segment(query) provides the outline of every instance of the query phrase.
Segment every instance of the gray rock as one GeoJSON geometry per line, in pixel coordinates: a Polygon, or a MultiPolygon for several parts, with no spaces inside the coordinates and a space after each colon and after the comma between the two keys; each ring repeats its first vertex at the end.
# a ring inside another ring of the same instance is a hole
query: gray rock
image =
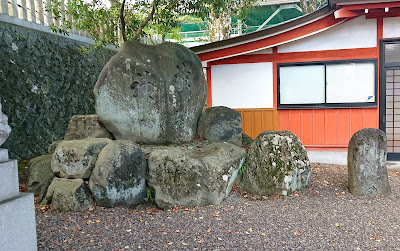
{"type": "Polygon", "coordinates": [[[148,180],[148,184],[154,194],[156,205],[161,208],[170,208],[176,206],[203,206],[220,204],[228,195],[236,178],[240,168],[244,161],[246,154],[245,150],[232,144],[214,143],[202,149],[187,149],[180,147],[165,147],[161,150],[155,150],[150,153],[148,163],[149,169],[148,180]]]}
{"type": "Polygon", "coordinates": [[[62,142],[61,139],[60,141],[56,141],[54,142],[49,145],[47,153],[49,154],[53,154],[57,147],[60,142],[62,142]]]}
{"type": "Polygon", "coordinates": [[[92,171],[95,165],[99,152],[108,144],[113,141],[109,139],[100,138],[96,139],[92,138],[82,140],[78,140],[64,141],[60,142],[52,156],[52,160],[51,164],[53,172],[56,176],[66,178],[78,178],[89,179],[92,171]]]}
{"type": "Polygon", "coordinates": [[[250,148],[254,141],[255,140],[246,134],[244,132],[242,135],[242,147],[246,148],[250,148]]]}
{"type": "Polygon", "coordinates": [[[350,192],[354,195],[359,196],[364,196],[382,194],[386,195],[390,193],[390,187],[388,182],[387,165],[386,158],[387,160],[387,142],[385,133],[377,129],[368,128],[357,131],[352,137],[349,143],[348,150],[348,180],[350,192]]]}
{"type": "Polygon", "coordinates": [[[196,54],[181,45],[170,43],[164,43],[154,46],[150,46],[135,42],[125,42],[120,52],[111,59],[103,69],[96,84],[94,91],[96,98],[96,111],[105,127],[119,140],[128,140],[143,143],[153,144],[164,143],[177,143],[190,141],[195,137],[197,125],[207,94],[207,88],[201,63],[196,54]]]}
{"type": "Polygon", "coordinates": [[[114,139],[113,135],[106,129],[100,121],[98,115],[74,115],[71,119],[66,133],[63,140],[76,140],[88,138],[105,138],[114,139]]]}
{"type": "Polygon", "coordinates": [[[242,145],[242,118],[239,112],[229,108],[221,106],[211,107],[204,110],[200,119],[198,126],[198,133],[200,137],[216,143],[222,142],[226,142],[234,144],[241,147],[242,145]]]}
{"type": "Polygon", "coordinates": [[[6,115],[2,113],[2,106],[0,101],[0,146],[6,141],[9,136],[11,129],[9,125],[8,124],[8,119],[6,115]]]}
{"type": "Polygon", "coordinates": [[[296,135],[288,131],[265,131],[257,136],[249,150],[245,164],[245,168],[241,186],[244,190],[252,194],[265,195],[286,195],[298,190],[302,189],[308,186],[310,174],[310,164],[306,150],[296,135]]]}
{"type": "Polygon", "coordinates": [[[73,179],[57,178],[56,176],[53,180],[48,189],[45,199],[43,202],[52,205],[49,207],[53,210],[66,211],[76,211],[89,209],[94,207],[94,203],[89,190],[82,179],[73,179]]]}
{"type": "Polygon", "coordinates": [[[31,159],[29,162],[29,170],[28,187],[28,191],[33,193],[35,197],[38,196],[37,203],[40,203],[46,194],[47,190],[53,179],[53,173],[51,167],[51,163],[52,155],[44,155],[31,159]]]}
{"type": "Polygon", "coordinates": [[[96,202],[99,206],[108,207],[124,206],[129,207],[143,203],[147,193],[146,179],[147,167],[145,156],[139,147],[133,141],[121,141],[117,140],[110,143],[100,152],[96,164],[89,181],[89,188],[92,192],[96,202]]]}

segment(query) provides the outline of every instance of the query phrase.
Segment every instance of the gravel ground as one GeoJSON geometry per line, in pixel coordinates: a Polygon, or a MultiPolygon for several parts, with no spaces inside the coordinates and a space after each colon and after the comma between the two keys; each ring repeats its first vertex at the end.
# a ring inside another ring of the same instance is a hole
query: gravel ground
{"type": "Polygon", "coordinates": [[[141,209],[116,208],[112,209],[97,207],[93,211],[71,212],[62,212],[50,211],[48,207],[36,206],[36,214],[38,245],[38,250],[135,250],[139,249],[150,250],[304,250],[400,250],[400,172],[389,171],[389,177],[392,193],[387,197],[353,197],[347,189],[347,168],[343,166],[313,164],[309,188],[286,197],[256,197],[235,191],[220,205],[197,208],[176,208],[169,210],[160,210],[153,206],[141,209]]]}

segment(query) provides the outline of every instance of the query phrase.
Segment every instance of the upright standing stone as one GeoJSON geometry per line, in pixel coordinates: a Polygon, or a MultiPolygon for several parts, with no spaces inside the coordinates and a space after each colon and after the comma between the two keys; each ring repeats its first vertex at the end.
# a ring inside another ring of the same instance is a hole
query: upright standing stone
{"type": "Polygon", "coordinates": [[[386,135],[383,131],[371,128],[368,128],[357,131],[352,137],[349,143],[348,150],[348,180],[350,192],[354,195],[358,196],[362,196],[382,194],[386,194],[390,193],[390,187],[388,182],[387,165],[386,161],[387,155],[386,149],[387,145],[386,135]]]}
{"type": "Polygon", "coordinates": [[[102,70],[94,89],[96,100],[96,112],[104,125],[114,136],[118,140],[127,140],[145,143],[175,143],[186,142],[194,139],[199,118],[206,99],[207,89],[201,62],[195,53],[181,45],[170,43],[165,43],[154,46],[150,46],[135,42],[125,42],[120,52],[113,57],[102,70]]]}
{"type": "MultiPolygon", "coordinates": [[[[8,160],[8,149],[0,149],[0,250],[37,250],[36,229],[35,221],[34,200],[32,193],[19,193],[18,170],[18,165],[16,160],[8,160]]],[[[7,118],[2,112],[0,102],[0,146],[6,141],[11,130],[7,122],[7,118]]]]}

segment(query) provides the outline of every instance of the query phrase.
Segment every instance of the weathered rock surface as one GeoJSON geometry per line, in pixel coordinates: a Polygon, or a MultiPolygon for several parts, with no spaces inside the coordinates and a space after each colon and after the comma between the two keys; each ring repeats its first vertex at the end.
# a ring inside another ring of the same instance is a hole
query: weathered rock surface
{"type": "Polygon", "coordinates": [[[2,113],[2,106],[0,101],[0,146],[6,141],[9,136],[11,129],[9,125],[8,124],[8,119],[6,115],[2,113]]]}
{"type": "Polygon", "coordinates": [[[66,178],[78,178],[89,179],[89,178],[94,167],[99,153],[104,147],[112,141],[110,139],[98,138],[100,139],[88,138],[90,139],[79,140],[63,141],[59,143],[53,155],[51,164],[53,172],[56,176],[66,178]]]}
{"type": "Polygon", "coordinates": [[[364,196],[382,194],[390,194],[390,187],[388,182],[387,165],[386,158],[387,160],[387,142],[385,133],[377,129],[367,128],[357,131],[352,137],[349,143],[348,150],[348,180],[350,192],[354,195],[359,196],[364,196]]]}
{"type": "Polygon", "coordinates": [[[204,138],[211,142],[219,143],[220,142],[226,142],[234,144],[241,147],[242,145],[242,118],[239,112],[229,108],[221,106],[211,107],[204,110],[201,116],[198,126],[198,133],[201,138],[204,138]]]}
{"type": "Polygon", "coordinates": [[[133,141],[122,141],[116,140],[107,145],[99,154],[96,164],[89,181],[89,188],[92,192],[96,201],[99,206],[108,207],[124,206],[129,207],[143,203],[147,193],[146,179],[147,169],[147,165],[145,157],[140,148],[133,141]]]}
{"type": "Polygon", "coordinates": [[[236,178],[240,168],[244,161],[246,154],[245,150],[232,144],[215,143],[209,145],[202,149],[183,150],[181,147],[164,147],[164,149],[155,150],[150,153],[148,164],[149,165],[148,184],[154,193],[156,205],[161,208],[170,208],[176,206],[202,206],[221,203],[229,193],[236,178]]]}
{"type": "Polygon", "coordinates": [[[246,134],[244,132],[242,135],[242,147],[249,148],[250,148],[252,144],[254,141],[255,140],[246,134]]]}
{"type": "Polygon", "coordinates": [[[41,204],[51,204],[50,208],[53,210],[66,211],[72,211],[85,210],[94,207],[94,203],[89,190],[82,179],[71,179],[59,178],[55,177],[49,187],[45,198],[41,204]]]}
{"type": "Polygon", "coordinates": [[[161,143],[175,143],[191,141],[195,136],[197,124],[206,99],[207,89],[201,63],[196,54],[181,45],[170,43],[164,43],[154,46],[150,46],[135,42],[125,42],[120,52],[111,59],[103,69],[96,84],[94,91],[96,98],[96,112],[104,126],[119,140],[129,140],[142,143],[154,144],[161,143]]]}
{"type": "Polygon", "coordinates": [[[245,168],[241,185],[243,189],[252,194],[265,195],[287,195],[297,190],[302,189],[308,186],[310,174],[310,164],[306,150],[296,135],[288,131],[264,131],[256,138],[249,150],[245,164],[245,168]]]}
{"type": "Polygon", "coordinates": [[[62,142],[62,140],[58,141],[55,141],[49,145],[47,153],[49,154],[53,154],[60,142],[62,142]]]}
{"type": "Polygon", "coordinates": [[[40,203],[46,194],[47,190],[53,179],[53,173],[51,167],[51,163],[52,155],[44,155],[31,159],[29,162],[29,170],[28,187],[28,191],[33,193],[35,197],[38,196],[37,203],[40,203]]]}
{"type": "Polygon", "coordinates": [[[105,138],[114,139],[113,135],[106,129],[100,121],[98,115],[74,115],[71,119],[66,133],[63,140],[77,140],[89,138],[105,138]]]}

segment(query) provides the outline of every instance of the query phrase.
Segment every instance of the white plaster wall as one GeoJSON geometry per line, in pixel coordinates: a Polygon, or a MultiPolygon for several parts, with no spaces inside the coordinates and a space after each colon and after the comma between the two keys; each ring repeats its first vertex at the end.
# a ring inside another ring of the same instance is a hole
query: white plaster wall
{"type": "Polygon", "coordinates": [[[273,64],[269,62],[265,63],[230,64],[224,65],[216,65],[211,67],[211,76],[212,104],[214,106],[224,106],[232,108],[273,108],[273,64]]]}
{"type": "Polygon", "coordinates": [[[377,28],[376,19],[366,19],[362,16],[347,22],[346,22],[311,36],[282,45],[278,47],[278,52],[281,53],[295,52],[316,51],[329,50],[346,49],[363,48],[376,47],[377,43],[377,28]]]}
{"type": "Polygon", "coordinates": [[[400,17],[392,17],[390,18],[384,18],[383,21],[383,38],[396,38],[400,37],[400,17]]]}

